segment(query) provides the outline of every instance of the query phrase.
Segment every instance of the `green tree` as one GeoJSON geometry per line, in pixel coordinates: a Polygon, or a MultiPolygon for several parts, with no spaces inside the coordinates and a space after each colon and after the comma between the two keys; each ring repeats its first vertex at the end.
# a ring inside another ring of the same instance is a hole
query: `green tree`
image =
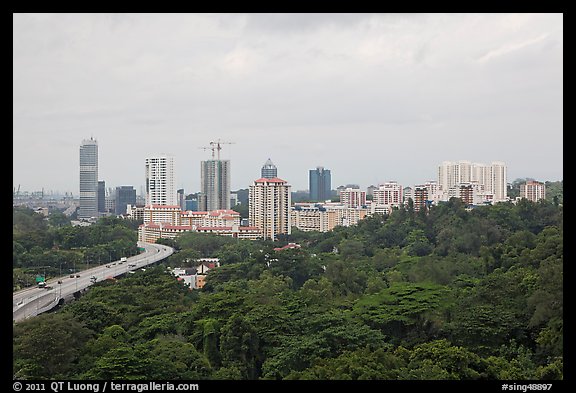
{"type": "Polygon", "coordinates": [[[238,314],[234,314],[222,328],[220,339],[220,352],[222,356],[222,363],[224,367],[237,366],[245,379],[255,379],[259,377],[263,358],[261,351],[259,337],[254,327],[242,316],[238,314]]]}
{"type": "Polygon", "coordinates": [[[136,352],[142,353],[145,358],[146,370],[146,378],[157,380],[196,380],[207,379],[211,373],[211,368],[208,361],[192,344],[173,337],[161,337],[142,343],[137,346],[136,352]]]}
{"type": "Polygon", "coordinates": [[[17,324],[13,328],[13,375],[18,379],[61,379],[73,370],[74,364],[79,358],[81,350],[84,345],[92,335],[92,331],[86,327],[71,315],[59,314],[44,314],[17,324]]]}

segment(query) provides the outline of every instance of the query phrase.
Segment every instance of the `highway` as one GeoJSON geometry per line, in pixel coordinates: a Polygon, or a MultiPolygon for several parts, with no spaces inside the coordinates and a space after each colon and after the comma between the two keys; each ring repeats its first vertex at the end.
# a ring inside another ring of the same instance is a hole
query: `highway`
{"type": "Polygon", "coordinates": [[[33,287],[18,291],[13,293],[13,321],[17,322],[37,315],[53,308],[63,298],[72,297],[74,293],[84,289],[96,282],[127,273],[151,264],[168,257],[174,252],[173,248],[163,245],[138,242],[138,247],[145,247],[145,252],[129,258],[125,262],[115,261],[79,272],[75,274],[47,280],[46,284],[50,289],[33,287]]]}

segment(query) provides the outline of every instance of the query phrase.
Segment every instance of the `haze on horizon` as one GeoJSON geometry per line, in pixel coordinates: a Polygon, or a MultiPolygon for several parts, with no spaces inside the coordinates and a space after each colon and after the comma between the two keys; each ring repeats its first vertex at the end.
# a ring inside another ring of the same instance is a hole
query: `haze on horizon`
{"type": "Polygon", "coordinates": [[[189,194],[200,189],[200,161],[210,158],[210,152],[200,148],[217,139],[235,143],[222,145],[221,158],[230,159],[232,190],[248,187],[260,174],[261,167],[269,157],[278,168],[278,176],[288,181],[294,191],[308,189],[308,171],[319,165],[331,170],[333,188],[350,183],[366,186],[392,180],[406,186],[436,179],[438,165],[443,161],[506,162],[509,182],[521,176],[550,181],[563,180],[563,14],[89,14],[13,14],[13,186],[29,191],[54,190],[79,194],[79,148],[83,139],[96,138],[99,145],[99,177],[109,187],[132,184],[139,194],[144,183],[144,158],[158,154],[169,154],[176,158],[177,185],[189,194]]]}

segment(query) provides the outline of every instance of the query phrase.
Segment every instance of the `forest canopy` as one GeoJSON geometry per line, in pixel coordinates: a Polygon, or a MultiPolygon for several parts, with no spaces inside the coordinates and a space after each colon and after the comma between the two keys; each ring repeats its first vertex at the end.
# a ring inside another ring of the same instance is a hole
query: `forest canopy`
{"type": "MultiPolygon", "coordinates": [[[[544,380],[563,379],[563,206],[548,201],[504,203],[467,210],[457,198],[424,211],[397,209],[389,215],[376,215],[360,221],[358,225],[324,233],[293,230],[293,234],[275,242],[241,240],[194,233],[184,234],[171,243],[178,251],[156,267],[120,279],[96,284],[83,296],[59,310],[13,325],[13,375],[20,379],[201,379],[410,380],[544,380]],[[167,272],[167,266],[191,266],[200,257],[219,257],[222,265],[209,271],[204,289],[191,291],[167,272]],[[288,242],[297,242],[302,248],[273,251],[288,242]]],[[[78,235],[61,231],[56,238],[65,250],[78,235]]],[[[45,240],[46,227],[37,227],[38,241],[45,240]]],[[[26,250],[32,247],[17,236],[14,241],[26,250]]]]}

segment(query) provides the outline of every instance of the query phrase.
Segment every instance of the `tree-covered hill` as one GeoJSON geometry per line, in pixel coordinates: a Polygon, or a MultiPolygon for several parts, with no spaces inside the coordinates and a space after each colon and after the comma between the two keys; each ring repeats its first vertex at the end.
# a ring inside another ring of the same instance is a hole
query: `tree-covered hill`
{"type": "Polygon", "coordinates": [[[547,201],[496,204],[467,211],[456,198],[424,212],[403,209],[386,216],[371,217],[354,226],[325,233],[295,232],[281,242],[247,241],[194,233],[184,234],[172,243],[178,250],[162,265],[118,280],[96,284],[83,297],[60,310],[15,325],[13,373],[23,379],[287,379],[502,380],[563,379],[563,206],[547,201]],[[208,272],[206,287],[191,292],[166,271],[166,265],[191,266],[197,257],[220,257],[223,265],[208,272]],[[301,248],[273,251],[288,241],[300,243],[301,248]],[[65,354],[66,362],[50,353],[65,354]],[[41,351],[35,350],[37,342],[44,343],[41,351]]]}

